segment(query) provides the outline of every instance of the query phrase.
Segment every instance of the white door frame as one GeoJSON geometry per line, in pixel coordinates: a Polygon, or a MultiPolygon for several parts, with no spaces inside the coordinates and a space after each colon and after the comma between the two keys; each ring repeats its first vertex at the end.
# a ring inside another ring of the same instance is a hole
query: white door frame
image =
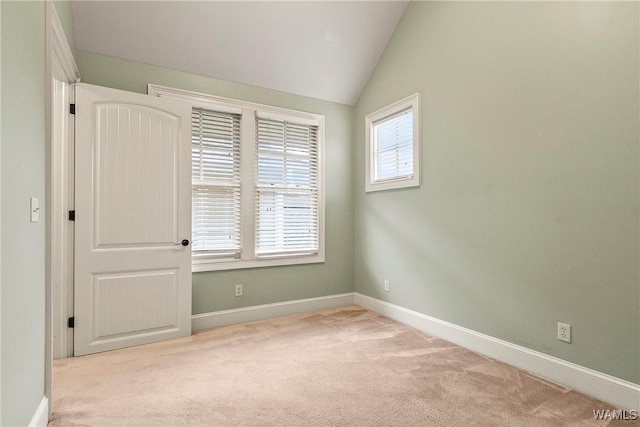
{"type": "MultiPolygon", "coordinates": [[[[45,1],[46,19],[46,73],[45,150],[45,176],[47,180],[45,202],[46,233],[45,246],[45,395],[51,403],[52,383],[52,359],[71,356],[70,350],[72,331],[64,330],[67,316],[73,309],[72,301],[73,243],[72,224],[68,223],[67,212],[73,202],[73,117],[67,113],[73,95],[68,85],[80,81],[80,75],[70,47],[52,1],[45,1]],[[67,83],[67,92],[54,92],[54,79],[67,83]]],[[[49,404],[49,419],[51,419],[51,404],[49,404]]]]}

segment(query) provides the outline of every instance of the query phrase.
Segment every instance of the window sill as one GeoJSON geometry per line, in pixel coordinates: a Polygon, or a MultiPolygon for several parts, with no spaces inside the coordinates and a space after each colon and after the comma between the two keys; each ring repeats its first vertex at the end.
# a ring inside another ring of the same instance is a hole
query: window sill
{"type": "Polygon", "coordinates": [[[310,255],[291,257],[283,257],[247,260],[240,259],[236,260],[231,259],[219,260],[201,258],[203,259],[192,258],[192,273],[201,272],[220,271],[240,269],[247,269],[265,267],[271,267],[293,265],[311,264],[318,263],[324,263],[325,259],[323,254],[310,255]]]}
{"type": "Polygon", "coordinates": [[[396,189],[414,187],[418,187],[420,184],[416,176],[409,178],[392,179],[386,181],[368,182],[366,183],[365,190],[366,193],[378,191],[396,189]]]}

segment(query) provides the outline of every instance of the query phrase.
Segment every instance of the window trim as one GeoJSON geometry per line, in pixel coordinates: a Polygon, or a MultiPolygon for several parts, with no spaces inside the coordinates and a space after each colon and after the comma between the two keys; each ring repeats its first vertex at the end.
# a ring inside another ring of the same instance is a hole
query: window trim
{"type": "Polygon", "coordinates": [[[420,140],[420,125],[419,92],[408,97],[393,103],[383,108],[366,115],[365,120],[365,192],[369,192],[412,187],[416,187],[420,185],[420,140]],[[404,177],[375,182],[374,169],[372,162],[375,158],[373,151],[375,146],[372,140],[374,132],[373,129],[375,125],[383,121],[410,109],[413,114],[413,175],[410,177],[404,177]]]}
{"type": "Polygon", "coordinates": [[[147,94],[153,96],[181,100],[196,107],[231,113],[238,113],[242,115],[240,127],[241,138],[240,147],[241,188],[241,259],[224,258],[192,254],[192,272],[199,272],[319,263],[325,262],[325,204],[324,119],[323,115],[233,99],[153,84],[147,84],[147,94]],[[256,257],[256,234],[254,190],[254,172],[256,165],[256,129],[255,124],[256,116],[286,118],[294,123],[318,125],[318,251],[310,254],[296,254],[296,256],[280,256],[256,257]]]}

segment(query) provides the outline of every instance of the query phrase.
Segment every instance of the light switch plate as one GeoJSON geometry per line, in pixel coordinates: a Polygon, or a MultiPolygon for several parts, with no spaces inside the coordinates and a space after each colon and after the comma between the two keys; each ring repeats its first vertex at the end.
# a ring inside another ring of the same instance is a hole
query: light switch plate
{"type": "Polygon", "coordinates": [[[33,224],[34,223],[39,221],[39,214],[40,210],[39,203],[39,199],[31,196],[30,201],[30,220],[33,224]]]}

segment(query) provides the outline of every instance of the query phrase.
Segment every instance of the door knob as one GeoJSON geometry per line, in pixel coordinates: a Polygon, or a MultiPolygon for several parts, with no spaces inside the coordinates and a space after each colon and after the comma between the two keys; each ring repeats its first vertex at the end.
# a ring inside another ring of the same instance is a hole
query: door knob
{"type": "Polygon", "coordinates": [[[182,243],[181,241],[182,246],[188,246],[190,242],[188,241],[190,240],[185,239],[183,241],[182,239],[182,243]]]}

